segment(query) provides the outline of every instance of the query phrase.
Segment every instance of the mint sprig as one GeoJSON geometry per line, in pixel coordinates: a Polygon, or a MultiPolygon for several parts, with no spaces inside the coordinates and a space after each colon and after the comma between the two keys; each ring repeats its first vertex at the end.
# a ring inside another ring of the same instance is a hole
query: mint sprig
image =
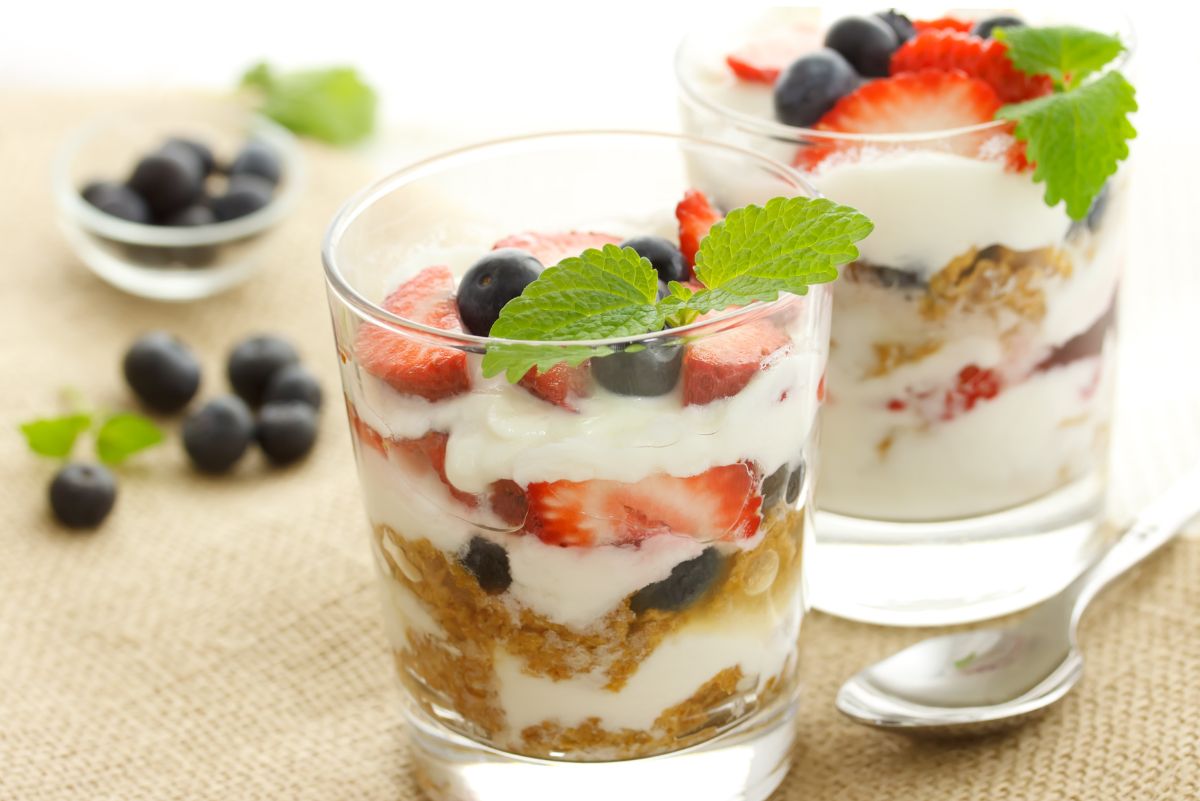
{"type": "MultiPolygon", "coordinates": [[[[95,445],[97,456],[104,464],[119,464],[134,454],[160,443],[164,438],[163,432],[152,420],[133,413],[119,413],[105,417],[95,432],[95,445]]],[[[18,426],[29,448],[37,455],[57,459],[69,459],[79,437],[93,428],[95,421],[93,415],[81,412],[60,416],[32,420],[18,426]]]]}
{"type": "Polygon", "coordinates": [[[1025,73],[1050,75],[1056,89],[1053,94],[1020,103],[1001,106],[995,117],[1016,122],[1014,136],[1026,144],[1026,158],[1036,166],[1032,179],[1046,184],[1045,201],[1050,207],[1064,200],[1069,217],[1076,220],[1084,218],[1108,177],[1115,173],[1118,163],[1129,156],[1127,141],[1135,137],[1137,132],[1127,116],[1137,110],[1135,89],[1119,71],[1111,71],[1091,81],[1085,80],[1115,59],[1126,48],[1117,37],[1069,26],[1046,28],[1013,27],[997,29],[995,36],[1008,44],[1007,53],[1015,68],[1025,73]]]}
{"type": "Polygon", "coordinates": [[[350,67],[304,70],[284,73],[278,72],[265,63],[259,63],[242,76],[241,85],[261,92],[261,112],[295,133],[339,145],[353,144],[371,133],[375,125],[377,98],[375,91],[350,67]]]}
{"type": "MultiPolygon", "coordinates": [[[[667,297],[657,300],[658,277],[649,261],[631,249],[608,245],[565,260],[546,270],[503,308],[490,333],[492,337],[543,342],[562,342],[626,337],[659,331],[666,322],[673,326],[688,324],[701,314],[760,301],[775,301],[782,292],[805,294],[809,285],[835,280],[838,266],[858,258],[856,243],[872,232],[873,224],[859,212],[825,199],[797,197],[772,199],[763,206],[747,206],[733,211],[703,238],[696,259],[696,277],[704,286],[699,290],[671,281],[667,297]]],[[[500,341],[489,345],[482,360],[483,374],[488,377],[504,372],[510,383],[520,380],[531,368],[544,372],[560,362],[575,366],[592,357],[609,355],[614,349],[581,345],[540,345],[500,341]]]]}

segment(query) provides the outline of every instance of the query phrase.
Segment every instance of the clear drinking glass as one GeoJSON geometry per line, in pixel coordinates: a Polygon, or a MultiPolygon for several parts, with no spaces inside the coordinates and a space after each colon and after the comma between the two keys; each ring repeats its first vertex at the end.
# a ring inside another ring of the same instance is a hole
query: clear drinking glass
{"type": "Polygon", "coordinates": [[[476,146],[418,164],[382,180],[349,202],[332,223],[323,253],[348,411],[380,580],[387,631],[402,684],[413,749],[425,789],[436,799],[562,799],[587,790],[599,797],[642,797],[655,786],[695,799],[763,799],[786,774],[793,735],[797,635],[806,606],[801,556],[810,533],[810,479],[828,343],[829,292],[822,287],[652,335],[584,344],[617,352],[515,384],[481,377],[480,358],[490,339],[436,329],[384,308],[436,309],[451,298],[452,281],[500,240],[529,232],[605,232],[615,240],[639,234],[674,235],[674,207],[688,188],[698,188],[723,209],[811,191],[793,171],[752,152],[682,136],[609,132],[536,136],[476,146]],[[651,349],[663,354],[657,369],[669,390],[653,398],[617,394],[593,378],[599,362],[651,349]]]}
{"type": "MultiPolygon", "coordinates": [[[[1123,258],[1125,169],[1109,181],[1086,220],[1075,221],[1043,201],[1044,188],[1014,161],[1013,139],[1003,121],[946,131],[884,135],[839,134],[782,125],[773,118],[771,85],[739,81],[723,62],[754,22],[740,29],[726,23],[693,32],[680,46],[676,63],[684,131],[739,145],[794,165],[826,196],[862,210],[876,225],[835,287],[827,400],[822,419],[824,455],[819,483],[813,602],[821,610],[878,624],[925,625],[964,622],[1015,611],[1055,593],[1079,573],[1100,547],[1114,368],[1116,296],[1123,258]]],[[[798,30],[819,48],[821,27],[850,12],[841,7],[835,12],[810,9],[775,10],[774,31],[798,30]]],[[[1130,37],[1125,20],[1090,16],[1073,23],[1130,37]]]]}

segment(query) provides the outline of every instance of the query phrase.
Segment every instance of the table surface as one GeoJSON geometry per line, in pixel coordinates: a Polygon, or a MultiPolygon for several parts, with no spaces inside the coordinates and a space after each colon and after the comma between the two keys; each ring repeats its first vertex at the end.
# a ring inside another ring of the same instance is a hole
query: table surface
{"type": "MultiPolygon", "coordinates": [[[[251,460],[229,479],[198,479],[173,443],[125,470],[118,508],[102,532],[90,537],[67,536],[48,521],[41,499],[51,467],[32,460],[15,436],[0,438],[0,722],[0,799],[406,799],[414,796],[362,530],[364,525],[344,423],[334,403],[323,417],[318,456],[281,473],[251,460]]],[[[1179,542],[1103,599],[1084,631],[1089,678],[1058,707],[1020,732],[971,744],[915,743],[859,728],[837,718],[830,704],[837,683],[856,668],[922,636],[923,632],[873,629],[813,614],[805,635],[805,713],[796,766],[778,797],[789,799],[954,799],[1191,798],[1200,796],[1200,625],[1200,540],[1179,542]]],[[[337,386],[317,256],[321,231],[340,200],[383,167],[473,137],[471,127],[453,119],[440,126],[397,126],[371,149],[350,154],[310,145],[311,187],[299,210],[277,234],[264,275],[229,295],[184,307],[164,306],[122,295],[91,276],[74,260],[56,229],[46,176],[53,148],[67,127],[116,101],[109,94],[0,90],[0,132],[0,170],[10,190],[0,196],[0,237],[11,253],[0,279],[0,368],[9,377],[0,401],[5,428],[51,410],[60,386],[81,387],[97,404],[116,409],[127,402],[116,364],[132,333],[157,326],[176,330],[200,349],[208,373],[203,393],[220,392],[219,368],[229,344],[253,331],[278,330],[293,338],[328,387],[337,386]]],[[[1200,332],[1194,187],[1200,174],[1193,130],[1147,111],[1135,154],[1130,249],[1121,307],[1121,371],[1113,464],[1113,514],[1123,518],[1194,461],[1200,451],[1200,376],[1189,348],[1200,332]]],[[[0,84],[11,67],[0,47],[0,84]]],[[[487,130],[498,131],[521,116],[514,113],[487,130]]]]}

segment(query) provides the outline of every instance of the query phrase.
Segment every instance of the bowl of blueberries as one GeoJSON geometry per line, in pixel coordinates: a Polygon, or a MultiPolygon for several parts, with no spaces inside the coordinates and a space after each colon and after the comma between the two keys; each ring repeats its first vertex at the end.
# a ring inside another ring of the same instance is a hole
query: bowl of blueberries
{"type": "Polygon", "coordinates": [[[171,101],[103,115],[74,132],[61,147],[54,170],[54,188],[62,229],[77,255],[100,278],[129,293],[162,301],[187,301],[207,297],[238,285],[254,274],[271,231],[291,210],[302,182],[302,163],[296,139],[282,127],[231,102],[190,98],[185,103],[171,101]]]}

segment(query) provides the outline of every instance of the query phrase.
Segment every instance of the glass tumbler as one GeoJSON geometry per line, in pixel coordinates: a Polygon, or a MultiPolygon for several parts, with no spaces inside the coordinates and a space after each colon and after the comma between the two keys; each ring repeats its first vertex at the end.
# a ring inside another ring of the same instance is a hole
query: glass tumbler
{"type": "MultiPolygon", "coordinates": [[[[981,619],[1018,610],[1053,594],[1079,574],[1101,547],[1114,370],[1117,290],[1123,261],[1125,169],[1109,180],[1086,219],[1072,222],[1061,205],[1049,208],[1002,120],[954,130],[883,135],[834,133],[784,125],[774,120],[771,84],[739,80],[724,61],[755,23],[723,24],[696,30],[681,43],[676,62],[683,130],[754,150],[795,166],[822,194],[867,213],[876,226],[835,287],[827,402],[822,418],[823,456],[819,485],[813,599],[817,609],[868,622],[901,625],[949,624],[981,619]]],[[[776,35],[807,36],[813,48],[821,47],[821,28],[848,12],[824,20],[815,9],[776,10],[770,26],[776,35]]],[[[1124,29],[1124,20],[1074,21],[1104,31],[1124,29]]]]}
{"type": "Polygon", "coordinates": [[[713,315],[687,326],[619,340],[540,343],[550,349],[588,347],[594,355],[576,369],[561,365],[514,383],[481,375],[481,356],[492,341],[453,326],[456,280],[497,244],[569,250],[644,234],[674,235],[674,207],[688,189],[700,189],[721,209],[811,191],[791,169],[749,151],[680,135],[599,132],[534,136],[472,147],[411,166],[366,189],[339,212],[325,240],[324,261],[346,403],[383,600],[384,616],[422,786],[436,799],[559,799],[567,797],[641,797],[658,786],[692,799],[764,799],[786,774],[795,718],[797,637],[806,606],[802,564],[811,530],[811,478],[828,343],[829,291],[824,288],[713,315]],[[621,383],[634,367],[644,393],[621,383]]]}

